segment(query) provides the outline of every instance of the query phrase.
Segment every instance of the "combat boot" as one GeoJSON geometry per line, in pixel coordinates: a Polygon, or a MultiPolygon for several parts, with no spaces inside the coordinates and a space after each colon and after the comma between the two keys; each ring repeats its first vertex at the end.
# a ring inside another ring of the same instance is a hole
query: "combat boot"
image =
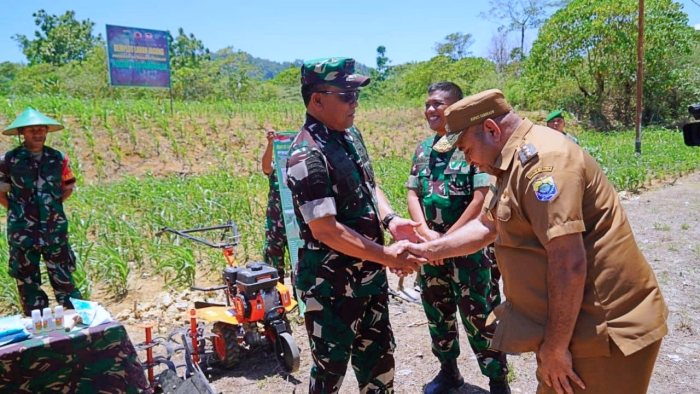
{"type": "Polygon", "coordinates": [[[511,394],[511,392],[506,376],[503,376],[495,378],[490,378],[489,384],[490,390],[490,394],[511,394]]]}
{"type": "Polygon", "coordinates": [[[461,387],[465,384],[465,382],[459,371],[456,358],[442,362],[440,371],[436,377],[430,382],[426,386],[424,390],[424,394],[444,394],[461,387]]]}

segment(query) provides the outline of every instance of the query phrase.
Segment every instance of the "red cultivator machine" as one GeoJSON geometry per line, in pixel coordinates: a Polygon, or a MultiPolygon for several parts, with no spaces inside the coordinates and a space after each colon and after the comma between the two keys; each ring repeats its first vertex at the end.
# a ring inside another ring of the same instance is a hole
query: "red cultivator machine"
{"type": "Polygon", "coordinates": [[[210,227],[179,230],[164,227],[156,234],[170,233],[215,248],[222,249],[227,265],[223,272],[223,285],[206,288],[194,286],[190,289],[207,292],[225,291],[226,304],[215,304],[197,301],[189,313],[190,323],[188,327],[175,330],[166,338],[151,339],[151,345],[143,344],[136,345],[142,350],[147,350],[149,358],[146,362],[152,385],[155,381],[150,368],[159,363],[165,363],[173,371],[182,366],[186,368],[185,378],[201,375],[212,364],[228,369],[236,367],[253,349],[264,347],[272,349],[281,368],[288,374],[299,369],[299,350],[293,337],[287,314],[293,311],[297,306],[289,288],[280,283],[277,270],[261,262],[250,263],[243,267],[237,264],[234,249],[241,239],[234,221],[223,225],[210,227]],[[192,235],[210,231],[222,231],[221,242],[217,243],[192,235]],[[162,344],[167,350],[167,356],[152,357],[151,347],[162,344]],[[170,361],[172,356],[180,351],[184,352],[184,365],[177,366],[170,361]]]}

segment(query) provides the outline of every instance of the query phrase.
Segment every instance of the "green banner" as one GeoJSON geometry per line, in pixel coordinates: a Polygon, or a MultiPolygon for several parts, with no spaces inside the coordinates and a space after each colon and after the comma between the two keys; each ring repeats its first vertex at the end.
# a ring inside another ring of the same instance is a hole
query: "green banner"
{"type": "MultiPolygon", "coordinates": [[[[285,226],[286,234],[292,269],[292,284],[295,280],[295,274],[298,261],[298,251],[303,243],[299,236],[299,228],[296,220],[291,192],[286,183],[286,168],[289,151],[293,140],[297,133],[295,132],[278,132],[274,140],[273,145],[274,158],[276,165],[275,171],[277,176],[281,201],[282,214],[285,226]]],[[[305,305],[301,300],[297,291],[297,299],[299,306],[299,313],[301,317],[305,312],[305,305]]]]}

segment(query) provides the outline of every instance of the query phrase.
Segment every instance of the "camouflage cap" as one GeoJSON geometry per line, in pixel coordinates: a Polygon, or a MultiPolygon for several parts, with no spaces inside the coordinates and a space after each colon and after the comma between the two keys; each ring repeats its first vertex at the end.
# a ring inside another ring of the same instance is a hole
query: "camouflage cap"
{"type": "Polygon", "coordinates": [[[432,148],[438,152],[447,152],[453,149],[465,130],[472,126],[482,123],[489,118],[494,118],[509,112],[513,109],[506,101],[502,92],[496,89],[491,89],[464,98],[449,106],[445,112],[447,134],[440,139],[432,148]]]}
{"type": "Polygon", "coordinates": [[[339,88],[357,88],[368,85],[371,78],[355,73],[355,60],[351,58],[338,57],[336,58],[322,58],[305,61],[301,67],[301,85],[308,85],[322,83],[326,83],[339,88]]]}
{"type": "Polygon", "coordinates": [[[30,126],[47,126],[49,132],[58,131],[64,128],[62,124],[44,115],[40,112],[32,107],[28,107],[19,117],[1,133],[5,135],[19,135],[19,128],[30,126]]]}
{"type": "Polygon", "coordinates": [[[546,118],[546,122],[549,122],[558,117],[563,117],[563,110],[561,109],[551,112],[546,118]]]}

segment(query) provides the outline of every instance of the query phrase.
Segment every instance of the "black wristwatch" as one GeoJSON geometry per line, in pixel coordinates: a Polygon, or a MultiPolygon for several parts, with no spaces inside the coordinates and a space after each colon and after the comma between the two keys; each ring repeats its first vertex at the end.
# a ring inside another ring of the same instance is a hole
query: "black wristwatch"
{"type": "Polygon", "coordinates": [[[389,213],[382,219],[382,223],[384,227],[384,228],[388,230],[389,226],[389,223],[395,218],[399,216],[395,213],[389,213]]]}

